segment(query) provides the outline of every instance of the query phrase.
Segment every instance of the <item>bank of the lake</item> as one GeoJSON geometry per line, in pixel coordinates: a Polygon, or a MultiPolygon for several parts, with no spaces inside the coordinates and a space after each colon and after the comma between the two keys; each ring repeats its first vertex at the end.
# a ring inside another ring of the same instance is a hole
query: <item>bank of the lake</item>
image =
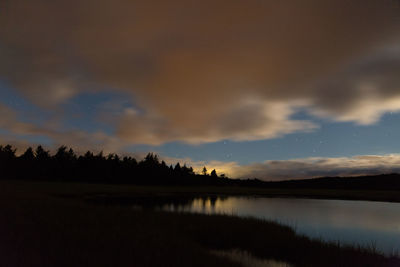
{"type": "MultiPolygon", "coordinates": [[[[229,251],[233,249],[244,251],[259,259],[278,260],[297,266],[400,266],[400,258],[383,256],[372,248],[345,247],[339,244],[324,242],[297,235],[293,229],[271,222],[249,218],[242,218],[220,215],[179,214],[146,210],[142,211],[134,210],[129,207],[94,205],[77,196],[87,196],[91,194],[150,194],[142,188],[131,188],[96,185],[88,185],[53,183],[2,182],[0,189],[0,209],[2,213],[0,224],[0,241],[2,265],[9,266],[240,266],[229,258],[218,256],[214,251],[229,251]]],[[[158,194],[162,193],[161,188],[153,189],[158,194]]],[[[184,193],[183,189],[174,188],[180,193],[184,193]]]]}
{"type": "Polygon", "coordinates": [[[0,180],[0,186],[6,190],[13,190],[17,187],[19,191],[28,193],[33,190],[42,194],[52,194],[63,195],[71,197],[80,197],[90,195],[104,194],[125,196],[128,195],[159,195],[172,194],[197,197],[200,196],[249,196],[275,198],[273,197],[286,198],[330,199],[345,200],[360,200],[390,202],[400,202],[400,191],[396,190],[353,190],[337,189],[277,188],[265,188],[251,187],[229,186],[145,186],[112,184],[60,182],[27,181],[19,180],[0,180]]]}

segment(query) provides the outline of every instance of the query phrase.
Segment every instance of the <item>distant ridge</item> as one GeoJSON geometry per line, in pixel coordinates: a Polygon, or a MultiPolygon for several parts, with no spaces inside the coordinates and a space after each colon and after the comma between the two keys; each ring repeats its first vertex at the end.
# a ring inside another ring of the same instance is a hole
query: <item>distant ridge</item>
{"type": "Polygon", "coordinates": [[[257,179],[249,180],[242,180],[242,183],[254,186],[258,186],[270,188],[288,188],[292,189],[296,188],[323,189],[333,189],[356,190],[400,190],[400,174],[392,173],[393,174],[368,175],[352,177],[324,177],[296,180],[274,181],[262,181],[257,179]]]}

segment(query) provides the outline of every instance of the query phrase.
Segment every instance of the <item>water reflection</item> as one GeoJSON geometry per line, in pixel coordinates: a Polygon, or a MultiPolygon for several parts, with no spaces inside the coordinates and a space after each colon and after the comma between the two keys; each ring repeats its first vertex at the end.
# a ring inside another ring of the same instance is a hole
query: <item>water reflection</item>
{"type": "Polygon", "coordinates": [[[304,234],[311,237],[327,240],[339,241],[348,244],[360,244],[366,246],[376,246],[378,250],[388,253],[400,250],[400,203],[394,203],[359,201],[325,200],[303,199],[275,198],[256,198],[230,197],[228,198],[195,198],[192,202],[185,205],[171,206],[163,206],[162,209],[166,211],[192,212],[210,214],[231,214],[239,216],[251,216],[259,218],[273,220],[294,227],[298,233],[304,234]]]}
{"type": "Polygon", "coordinates": [[[321,238],[325,240],[339,241],[346,244],[369,246],[373,245],[379,250],[389,254],[400,250],[400,203],[375,202],[367,201],[353,201],[306,199],[237,197],[219,197],[215,195],[198,197],[179,195],[166,195],[150,196],[116,196],[96,196],[88,197],[86,201],[107,205],[127,205],[136,209],[151,209],[175,212],[190,212],[208,214],[225,214],[241,216],[249,216],[276,221],[294,227],[297,232],[315,238],[321,238]]]}
{"type": "Polygon", "coordinates": [[[209,212],[214,212],[217,204],[228,199],[228,197],[224,197],[211,195],[207,196],[197,196],[175,195],[154,195],[132,196],[96,194],[86,196],[85,200],[90,203],[104,205],[111,205],[139,207],[143,209],[160,209],[168,211],[186,211],[191,212],[194,206],[200,211],[209,212]]]}
{"type": "Polygon", "coordinates": [[[188,198],[186,203],[171,202],[161,205],[155,206],[155,208],[161,210],[165,211],[178,212],[198,212],[206,214],[210,214],[217,213],[218,209],[217,205],[229,199],[228,197],[206,196],[202,197],[198,197],[188,198]]]}

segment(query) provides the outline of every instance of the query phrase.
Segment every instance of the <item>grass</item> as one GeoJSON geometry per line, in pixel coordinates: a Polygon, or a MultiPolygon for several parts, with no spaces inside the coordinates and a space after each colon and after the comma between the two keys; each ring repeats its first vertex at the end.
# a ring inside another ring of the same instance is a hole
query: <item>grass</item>
{"type": "Polygon", "coordinates": [[[165,190],[182,194],[186,193],[183,188],[146,188],[93,185],[11,182],[1,181],[0,186],[0,261],[2,266],[177,266],[240,266],[240,264],[218,255],[212,251],[227,251],[234,250],[245,251],[260,259],[270,259],[286,262],[296,266],[400,266],[400,259],[396,257],[386,257],[371,248],[345,246],[335,243],[327,243],[298,235],[289,227],[266,221],[250,218],[241,218],[224,215],[206,215],[132,210],[127,207],[93,205],[83,201],[78,196],[103,193],[140,195],[165,193],[165,190]]]}

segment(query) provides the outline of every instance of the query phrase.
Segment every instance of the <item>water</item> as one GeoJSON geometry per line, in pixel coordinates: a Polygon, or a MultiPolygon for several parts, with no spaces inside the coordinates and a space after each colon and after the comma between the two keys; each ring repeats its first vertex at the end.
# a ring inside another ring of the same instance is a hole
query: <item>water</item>
{"type": "Polygon", "coordinates": [[[196,198],[183,205],[169,204],[163,205],[162,209],[168,211],[180,211],[210,214],[225,214],[241,216],[249,216],[277,221],[283,224],[291,226],[299,233],[314,238],[322,238],[323,240],[338,241],[345,244],[372,246],[387,254],[400,251],[400,203],[361,201],[328,200],[306,199],[274,198],[257,198],[230,197],[226,198],[196,198]]]}

